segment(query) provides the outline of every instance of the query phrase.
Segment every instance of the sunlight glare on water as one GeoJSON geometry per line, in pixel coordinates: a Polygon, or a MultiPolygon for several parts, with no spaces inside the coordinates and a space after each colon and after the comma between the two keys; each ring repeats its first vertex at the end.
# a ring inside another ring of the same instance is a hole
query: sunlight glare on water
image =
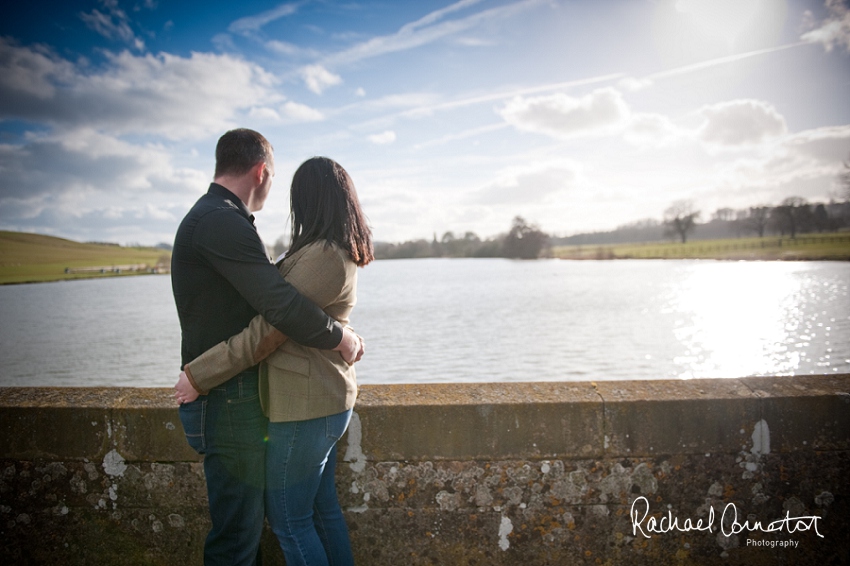
{"type": "Polygon", "coordinates": [[[809,270],[814,265],[805,263],[737,264],[706,262],[688,265],[689,272],[671,292],[667,309],[676,314],[674,335],[686,348],[685,354],[673,360],[682,370],[678,377],[737,377],[749,375],[788,375],[797,373],[803,361],[825,367],[829,366],[831,324],[840,322],[823,310],[812,310],[812,303],[836,305],[847,299],[845,282],[843,295],[840,283],[833,280],[815,280],[809,270]],[[812,351],[812,340],[819,332],[824,346],[818,355],[812,351]]]}
{"type": "MultiPolygon", "coordinates": [[[[365,384],[389,383],[665,379],[849,373],[850,369],[850,262],[742,262],[634,260],[626,261],[534,261],[429,259],[378,261],[359,271],[358,302],[352,314],[352,326],[367,339],[366,357],[357,364],[357,382],[365,384]]],[[[168,276],[149,276],[0,287],[0,386],[173,386],[180,368],[180,331],[168,276]]]]}

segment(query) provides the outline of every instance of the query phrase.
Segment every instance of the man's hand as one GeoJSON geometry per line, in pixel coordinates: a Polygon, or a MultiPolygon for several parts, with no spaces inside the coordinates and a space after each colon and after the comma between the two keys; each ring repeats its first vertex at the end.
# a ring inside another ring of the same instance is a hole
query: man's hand
{"type": "Polygon", "coordinates": [[[361,337],[347,327],[343,329],[343,338],[339,345],[334,350],[339,352],[345,361],[350,365],[360,360],[365,352],[365,344],[361,337]]]}
{"type": "Polygon", "coordinates": [[[181,371],[178,381],[174,386],[175,392],[174,396],[179,404],[189,403],[197,399],[199,395],[198,391],[194,389],[185,372],[186,371],[181,371]]]}

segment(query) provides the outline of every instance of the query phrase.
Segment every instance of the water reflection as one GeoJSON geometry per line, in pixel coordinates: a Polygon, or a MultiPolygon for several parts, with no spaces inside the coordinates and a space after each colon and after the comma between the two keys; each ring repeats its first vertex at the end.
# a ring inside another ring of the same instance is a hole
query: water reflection
{"type": "MultiPolygon", "coordinates": [[[[375,262],[360,272],[358,303],[351,324],[366,337],[369,350],[357,370],[359,383],[584,380],[690,378],[850,372],[850,263],[809,262],[613,261],[400,260],[375,262]]],[[[180,333],[168,277],[154,276],[0,287],[0,385],[86,385],[172,386],[178,372],[180,333]]]]}
{"type": "Polygon", "coordinates": [[[734,264],[709,262],[692,264],[684,268],[683,277],[669,288],[667,310],[676,314],[674,334],[687,351],[673,360],[681,369],[678,377],[736,377],[750,375],[796,375],[804,364],[811,371],[828,371],[832,363],[831,331],[833,326],[842,322],[834,315],[843,312],[845,327],[847,323],[847,284],[830,277],[824,280],[823,275],[812,273],[818,264],[794,263],[771,263],[734,264]]]}

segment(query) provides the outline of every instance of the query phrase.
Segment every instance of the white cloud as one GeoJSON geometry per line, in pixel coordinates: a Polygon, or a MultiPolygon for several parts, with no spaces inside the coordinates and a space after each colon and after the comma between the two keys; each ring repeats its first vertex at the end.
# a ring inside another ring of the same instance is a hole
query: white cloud
{"type": "Polygon", "coordinates": [[[278,40],[272,40],[265,43],[266,48],[273,52],[285,55],[296,55],[301,53],[301,48],[291,43],[278,40]]]}
{"type": "Polygon", "coordinates": [[[294,57],[301,57],[318,58],[321,54],[314,49],[301,47],[281,40],[271,40],[264,43],[266,49],[274,53],[294,57]]]}
{"type": "Polygon", "coordinates": [[[633,114],[623,134],[625,141],[638,147],[661,147],[671,144],[682,136],[683,132],[666,116],[655,114],[633,114]]]}
{"type": "Polygon", "coordinates": [[[783,135],[787,130],[785,120],[773,106],[763,101],[746,99],[725,102],[701,108],[699,112],[705,120],[698,132],[699,138],[712,146],[742,146],[755,145],[769,139],[783,135]]]}
{"type": "Polygon", "coordinates": [[[284,99],[275,91],[276,79],[257,65],[229,55],[194,53],[187,58],[166,54],[136,56],[126,51],[118,54],[106,53],[107,64],[96,73],[80,68],[43,48],[18,46],[0,38],[0,119],[14,118],[45,123],[65,129],[73,129],[82,126],[116,134],[152,134],[174,139],[199,138],[233,127],[242,113],[258,106],[266,106],[284,99]]]}
{"type": "Polygon", "coordinates": [[[369,141],[375,144],[379,145],[383,145],[393,143],[396,139],[396,132],[388,130],[381,133],[368,136],[369,141]]]}
{"type": "Polygon", "coordinates": [[[133,46],[138,50],[144,50],[144,42],[137,37],[130,26],[130,20],[126,13],[118,7],[117,0],[103,0],[102,3],[107,13],[95,9],[90,13],[81,13],[80,17],[87,26],[107,39],[122,41],[133,46]]]}
{"type": "Polygon", "coordinates": [[[456,44],[468,47],[486,47],[493,46],[496,44],[494,41],[477,38],[469,37],[462,37],[455,40],[456,44]]]}
{"type": "Polygon", "coordinates": [[[333,65],[346,64],[385,54],[419,47],[449,36],[469,29],[479,24],[498,18],[509,18],[524,10],[533,6],[543,4],[543,0],[525,0],[479,12],[454,20],[442,21],[447,15],[463,10],[480,2],[482,0],[462,0],[444,8],[434,11],[415,21],[404,25],[395,34],[375,37],[324,59],[325,64],[333,65]]]}
{"type": "Polygon", "coordinates": [[[414,105],[414,107],[392,115],[387,115],[359,124],[360,127],[374,126],[378,124],[385,124],[399,118],[419,118],[443,111],[452,111],[460,108],[507,100],[534,94],[574,88],[621,78],[623,74],[617,73],[565,82],[551,83],[522,88],[464,96],[453,100],[438,102],[438,95],[431,93],[413,93],[405,95],[393,95],[364,103],[371,107],[392,106],[405,106],[414,105]]]}
{"type": "Polygon", "coordinates": [[[174,165],[174,153],[171,148],[155,145],[137,145],[86,128],[47,135],[29,135],[22,145],[0,145],[0,168],[3,172],[3,183],[0,187],[0,226],[9,229],[61,234],[82,239],[105,239],[104,232],[114,231],[124,243],[129,237],[152,243],[171,240],[178,220],[209,182],[212,166],[208,172],[174,165]]]}
{"type": "Polygon", "coordinates": [[[280,115],[273,109],[266,107],[258,107],[252,108],[249,112],[249,117],[256,119],[276,122],[280,120],[280,115]]]}
{"type": "Polygon", "coordinates": [[[296,13],[298,9],[298,5],[293,3],[286,3],[256,15],[244,17],[236,20],[229,25],[228,30],[232,33],[247,35],[257,31],[267,24],[276,20],[296,13]]]}
{"type": "Polygon", "coordinates": [[[211,38],[211,42],[219,52],[234,52],[237,50],[232,35],[225,33],[220,33],[215,35],[211,38]]]}
{"type": "Polygon", "coordinates": [[[847,149],[850,145],[850,125],[811,129],[786,135],[775,143],[770,152],[718,163],[714,170],[706,172],[704,194],[724,206],[745,207],[760,204],[776,204],[788,196],[800,196],[813,201],[828,200],[837,175],[843,169],[842,160],[846,158],[847,149]]]}
{"type": "Polygon", "coordinates": [[[342,83],[341,77],[332,73],[321,65],[310,65],[301,69],[301,74],[308,88],[313,92],[320,95],[326,88],[342,83]]]}
{"type": "Polygon", "coordinates": [[[547,201],[551,196],[567,190],[576,185],[580,175],[580,165],[567,161],[560,163],[538,163],[520,167],[507,168],[498,172],[495,179],[491,183],[475,193],[472,198],[475,203],[497,206],[504,205],[529,205],[540,204],[547,201]]]}
{"type": "Polygon", "coordinates": [[[634,77],[627,77],[622,79],[618,82],[618,86],[622,89],[632,92],[638,91],[647,88],[653,84],[653,80],[646,78],[642,79],[638,79],[634,77]]]}
{"type": "Polygon", "coordinates": [[[584,135],[594,135],[611,133],[619,130],[625,125],[630,113],[629,108],[618,91],[612,88],[602,88],[580,98],[574,98],[562,93],[539,97],[530,98],[516,97],[507,103],[499,112],[504,119],[519,130],[534,132],[562,138],[584,135]]]}
{"type": "Polygon", "coordinates": [[[744,60],[790,49],[805,45],[804,41],[795,43],[776,46],[707,60],[653,73],[639,80],[656,82],[659,80],[688,74],[719,66],[735,63],[744,60]]]}
{"type": "Polygon", "coordinates": [[[47,48],[42,46],[23,47],[4,37],[0,37],[0,96],[0,118],[13,116],[8,111],[13,99],[30,99],[34,97],[39,100],[51,99],[56,93],[56,84],[66,82],[72,79],[75,73],[74,66],[69,62],[57,56],[47,48]]]}
{"type": "Polygon", "coordinates": [[[59,195],[74,190],[83,190],[110,194],[131,193],[140,189],[184,192],[198,188],[194,184],[208,177],[192,169],[178,169],[171,164],[171,153],[162,146],[133,144],[89,129],[79,129],[46,135],[30,135],[23,145],[0,145],[0,170],[4,170],[4,182],[0,198],[27,198],[50,194],[59,195]]]}
{"type": "Polygon", "coordinates": [[[805,41],[816,43],[821,43],[827,51],[831,51],[835,46],[843,47],[850,53],[850,9],[840,0],[826,0],[825,4],[829,12],[828,18],[822,22],[820,26],[802,35],[801,39],[805,41]]]}
{"type": "Polygon", "coordinates": [[[150,204],[146,204],[143,210],[139,210],[136,214],[138,218],[150,218],[158,220],[172,221],[176,221],[179,219],[170,210],[150,204]]]}
{"type": "Polygon", "coordinates": [[[290,101],[289,101],[284,104],[282,108],[284,115],[296,121],[303,122],[320,121],[324,119],[324,115],[319,111],[308,106],[290,101]]]}
{"type": "Polygon", "coordinates": [[[428,147],[441,145],[452,142],[480,136],[506,128],[511,126],[503,122],[499,123],[448,134],[436,139],[429,140],[415,145],[414,148],[418,150],[428,147]]]}
{"type": "Polygon", "coordinates": [[[789,149],[811,157],[817,161],[831,165],[837,169],[841,169],[841,162],[847,158],[848,150],[850,150],[850,124],[841,126],[825,127],[801,132],[788,136],[783,145],[789,149]]]}

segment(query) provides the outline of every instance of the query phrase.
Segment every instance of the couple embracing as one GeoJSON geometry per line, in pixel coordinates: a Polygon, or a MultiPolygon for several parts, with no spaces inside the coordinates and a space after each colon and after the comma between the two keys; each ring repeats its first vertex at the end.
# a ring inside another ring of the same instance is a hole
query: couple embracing
{"type": "Polygon", "coordinates": [[[212,526],[204,547],[205,565],[247,565],[259,562],[259,544],[265,515],[280,543],[288,565],[313,564],[349,565],[353,563],[348,532],[335,489],[336,444],[348,426],[357,393],[354,364],[364,353],[363,341],[347,325],[356,297],[356,269],[373,261],[371,234],[350,177],[338,163],[326,158],[312,158],[301,165],[293,176],[290,195],[292,223],[291,248],[277,266],[269,262],[251,215],[262,208],[271,187],[274,170],[273,146],[260,134],[247,128],[225,132],[217,143],[214,181],[185,217],[176,234],[172,259],[172,285],[182,332],[182,372],[175,388],[184,432],[191,447],[203,455],[212,526]]]}

